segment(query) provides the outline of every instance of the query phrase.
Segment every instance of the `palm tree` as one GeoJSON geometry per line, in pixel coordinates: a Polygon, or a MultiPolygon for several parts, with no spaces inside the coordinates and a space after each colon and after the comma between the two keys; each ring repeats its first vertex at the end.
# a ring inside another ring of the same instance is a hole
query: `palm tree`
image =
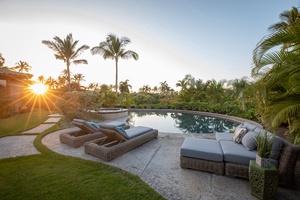
{"type": "Polygon", "coordinates": [[[3,67],[4,67],[5,60],[1,53],[0,54],[0,68],[3,67]]]}
{"type": "Polygon", "coordinates": [[[280,30],[284,30],[290,27],[293,27],[299,25],[300,15],[298,8],[294,7],[291,7],[293,8],[289,11],[285,11],[279,15],[279,17],[281,21],[272,25],[268,28],[270,31],[275,32],[280,30]]]}
{"type": "MultiPolygon", "coordinates": [[[[259,42],[253,52],[253,60],[255,65],[252,69],[252,76],[259,78],[254,85],[257,93],[258,104],[263,120],[270,128],[274,129],[278,127],[282,122],[289,122],[290,133],[295,132],[299,134],[300,126],[300,116],[299,112],[300,108],[300,79],[299,81],[300,73],[299,63],[300,57],[300,21],[297,19],[297,25],[289,26],[286,28],[278,30],[263,38],[263,40],[259,42]],[[268,51],[277,46],[281,46],[284,51],[268,51]]],[[[291,12],[294,12],[293,8],[291,12]]]]}
{"type": "Polygon", "coordinates": [[[114,59],[116,64],[116,78],[115,82],[116,98],[118,94],[118,61],[120,58],[125,59],[134,58],[132,59],[138,60],[138,55],[136,52],[129,50],[125,50],[125,46],[131,42],[129,38],[125,37],[118,38],[114,35],[113,34],[109,34],[105,41],[101,42],[98,46],[93,47],[91,50],[92,55],[98,54],[102,55],[104,59],[111,58],[109,59],[114,59]]]}
{"type": "Polygon", "coordinates": [[[80,54],[84,51],[90,48],[86,45],[81,46],[77,50],[76,47],[79,41],[78,40],[74,41],[73,40],[72,34],[70,32],[64,40],[56,36],[54,37],[54,41],[43,40],[42,43],[46,45],[49,48],[53,50],[55,54],[54,53],[55,58],[59,60],[63,60],[66,64],[67,68],[67,76],[68,90],[71,91],[70,81],[70,66],[73,62],[75,65],[80,64],[88,64],[88,61],[84,59],[77,59],[80,54]]]}
{"type": "Polygon", "coordinates": [[[11,69],[13,69],[19,72],[28,72],[30,71],[32,67],[26,62],[22,61],[20,61],[16,63],[16,66],[11,69]]]}
{"type": "MultiPolygon", "coordinates": [[[[285,11],[279,15],[279,17],[281,20],[281,21],[270,26],[269,29],[270,31],[275,32],[282,30],[287,30],[299,25],[300,23],[300,14],[298,8],[294,7],[291,7],[293,8],[289,11],[285,11]]],[[[286,44],[282,45],[282,50],[286,49],[286,48],[290,47],[291,44],[289,43],[284,43],[286,44]]]]}
{"type": "Polygon", "coordinates": [[[140,88],[139,89],[140,92],[145,93],[150,93],[151,89],[152,88],[148,85],[145,85],[140,88]]]}
{"type": "Polygon", "coordinates": [[[74,81],[80,85],[81,82],[86,80],[84,78],[85,76],[83,74],[79,73],[76,74],[72,77],[74,77],[74,81]]]}
{"type": "Polygon", "coordinates": [[[132,87],[128,82],[130,81],[127,79],[125,81],[121,81],[119,85],[119,89],[122,94],[125,93],[130,93],[130,92],[129,88],[133,88],[132,87]]]}
{"type": "Polygon", "coordinates": [[[46,83],[44,84],[49,86],[49,88],[55,89],[55,85],[57,84],[56,80],[52,77],[51,76],[47,78],[45,82],[46,83]]]}
{"type": "Polygon", "coordinates": [[[39,82],[43,84],[45,81],[44,75],[43,77],[42,75],[37,77],[38,81],[39,82]]]}
{"type": "Polygon", "coordinates": [[[72,79],[73,80],[75,81],[72,83],[71,82],[71,87],[75,90],[80,90],[82,88],[81,83],[83,81],[85,81],[83,74],[79,73],[76,74],[75,73],[72,79]]]}
{"type": "Polygon", "coordinates": [[[228,82],[232,87],[232,92],[233,90],[232,97],[235,99],[239,99],[241,101],[242,105],[242,109],[245,110],[244,95],[244,93],[243,93],[245,89],[249,84],[248,81],[248,77],[245,76],[240,79],[235,79],[228,82]]]}

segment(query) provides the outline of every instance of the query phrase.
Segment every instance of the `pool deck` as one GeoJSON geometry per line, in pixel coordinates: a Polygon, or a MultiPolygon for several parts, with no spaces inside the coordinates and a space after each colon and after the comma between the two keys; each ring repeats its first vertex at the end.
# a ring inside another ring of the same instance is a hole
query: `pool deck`
{"type": "MultiPolygon", "coordinates": [[[[53,151],[64,155],[71,156],[103,163],[120,168],[138,176],[167,199],[182,199],[189,200],[200,199],[204,200],[213,199],[235,199],[252,200],[256,199],[250,192],[250,188],[248,180],[218,175],[212,173],[180,168],[180,149],[185,137],[209,138],[213,139],[215,134],[176,134],[159,132],[158,138],[154,139],[131,151],[121,156],[110,162],[107,162],[87,154],[85,154],[83,147],[75,149],[59,142],[59,135],[78,128],[74,127],[53,132],[47,135],[42,139],[42,143],[53,151]]],[[[279,187],[276,197],[283,200],[290,199],[290,200],[299,199],[300,193],[300,176],[298,172],[297,177],[297,190],[286,189],[279,187]]]]}

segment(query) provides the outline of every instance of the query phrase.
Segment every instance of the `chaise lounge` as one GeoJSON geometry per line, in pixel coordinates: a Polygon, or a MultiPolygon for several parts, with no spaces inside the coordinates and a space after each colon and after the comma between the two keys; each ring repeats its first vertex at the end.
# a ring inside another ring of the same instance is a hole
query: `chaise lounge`
{"type": "Polygon", "coordinates": [[[86,142],[100,138],[105,136],[102,132],[101,134],[100,127],[104,129],[112,129],[116,126],[118,126],[122,127],[126,129],[129,128],[129,125],[123,122],[116,121],[108,122],[102,122],[97,124],[93,122],[89,122],[81,119],[73,119],[72,124],[78,127],[79,129],[73,131],[68,133],[64,133],[60,135],[60,141],[74,148],[77,148],[81,146],[86,142]]]}
{"type": "MultiPolygon", "coordinates": [[[[253,138],[260,132],[266,132],[262,128],[246,121],[245,123],[236,128],[235,134],[225,133],[216,133],[216,140],[193,138],[185,138],[182,146],[180,150],[180,164],[182,168],[187,168],[211,172],[218,174],[243,178],[249,178],[249,164],[250,160],[255,160],[257,152],[255,142],[253,138]],[[233,138],[241,128],[246,129],[246,132],[233,138]]],[[[295,168],[298,158],[300,152],[300,148],[279,137],[275,136],[275,138],[270,156],[272,164],[276,166],[278,172],[279,184],[286,187],[295,188],[295,168]]]]}
{"type": "Polygon", "coordinates": [[[125,130],[119,127],[114,127],[114,129],[105,129],[100,127],[100,131],[106,136],[86,143],[85,142],[84,147],[85,153],[90,154],[94,156],[102,159],[106,161],[110,161],[137,147],[157,137],[158,135],[158,130],[147,127],[137,126],[138,127],[133,127],[129,129],[125,130]]]}

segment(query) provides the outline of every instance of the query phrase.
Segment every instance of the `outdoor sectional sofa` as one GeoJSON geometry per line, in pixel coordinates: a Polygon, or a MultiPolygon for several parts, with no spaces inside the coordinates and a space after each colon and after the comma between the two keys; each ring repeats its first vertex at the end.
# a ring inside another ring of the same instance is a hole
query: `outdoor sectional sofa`
{"type": "MultiPolygon", "coordinates": [[[[259,133],[266,131],[262,128],[247,121],[237,127],[235,134],[227,133],[216,133],[216,140],[209,139],[187,138],[186,137],[180,150],[180,164],[182,168],[187,168],[211,172],[218,174],[236,177],[249,178],[249,164],[250,160],[255,160],[257,154],[255,142],[253,138],[259,133]],[[236,133],[237,129],[241,129],[244,128],[247,130],[238,137],[236,133]]],[[[270,158],[272,158],[272,163],[277,167],[279,182],[280,185],[292,188],[295,188],[295,167],[299,156],[300,148],[275,135],[275,137],[270,158]]]]}

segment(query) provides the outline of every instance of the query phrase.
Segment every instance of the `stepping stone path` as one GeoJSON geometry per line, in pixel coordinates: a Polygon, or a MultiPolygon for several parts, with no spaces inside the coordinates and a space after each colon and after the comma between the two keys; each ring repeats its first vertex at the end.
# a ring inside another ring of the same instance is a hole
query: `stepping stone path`
{"type": "Polygon", "coordinates": [[[0,159],[19,156],[38,154],[40,153],[34,146],[33,142],[36,137],[36,135],[25,135],[28,134],[36,134],[41,133],[46,130],[52,127],[61,119],[62,115],[58,114],[52,114],[47,116],[50,117],[42,124],[32,129],[25,131],[19,134],[23,134],[20,136],[8,136],[0,138],[0,159]]]}
{"type": "Polygon", "coordinates": [[[42,124],[41,124],[38,126],[32,129],[22,132],[21,134],[25,134],[40,133],[52,127],[61,119],[62,115],[58,114],[52,114],[47,116],[51,118],[49,118],[42,124]]]}

